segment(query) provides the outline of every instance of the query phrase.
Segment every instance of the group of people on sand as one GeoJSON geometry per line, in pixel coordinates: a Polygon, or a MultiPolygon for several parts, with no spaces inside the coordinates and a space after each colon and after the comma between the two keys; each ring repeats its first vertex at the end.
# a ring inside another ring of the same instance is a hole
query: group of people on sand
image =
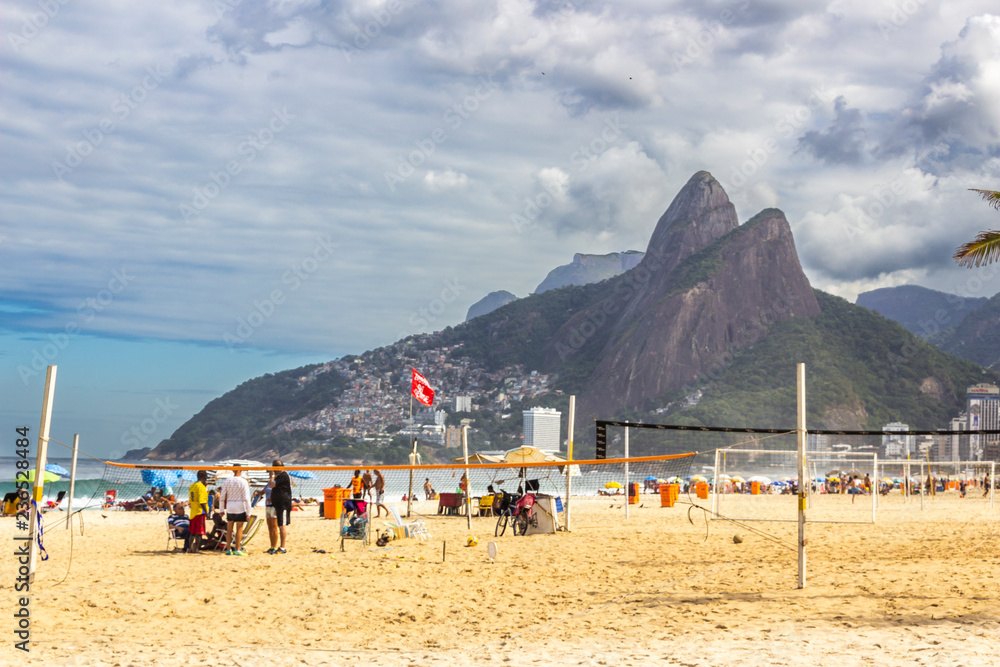
{"type": "MultiPolygon", "coordinates": [[[[200,554],[207,535],[211,536],[223,546],[223,555],[244,556],[248,555],[243,546],[244,531],[250,519],[254,503],[249,484],[242,474],[237,463],[231,477],[224,480],[216,493],[212,494],[207,489],[207,471],[197,471],[197,481],[189,487],[188,513],[185,515],[185,503],[177,502],[168,521],[178,537],[184,539],[185,553],[200,554]],[[210,515],[213,521],[212,533],[208,533],[206,524],[210,515]]],[[[269,480],[263,490],[265,502],[265,521],[268,528],[270,547],[265,553],[272,555],[287,553],[287,531],[293,506],[291,481],[287,471],[270,471],[269,480]]],[[[273,467],[284,467],[280,459],[272,461],[273,467]]]]}
{"type": "Polygon", "coordinates": [[[386,510],[386,517],[391,514],[385,503],[385,480],[383,475],[378,469],[366,470],[362,473],[360,469],[356,469],[346,488],[350,488],[352,495],[351,502],[345,503],[345,507],[348,511],[363,514],[366,506],[362,503],[374,502],[377,510],[376,517],[381,517],[382,510],[386,510]]]}

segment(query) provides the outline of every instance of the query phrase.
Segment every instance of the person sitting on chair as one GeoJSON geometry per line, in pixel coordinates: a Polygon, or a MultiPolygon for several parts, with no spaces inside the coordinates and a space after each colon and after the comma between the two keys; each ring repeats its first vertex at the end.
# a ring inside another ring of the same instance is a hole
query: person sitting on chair
{"type": "Polygon", "coordinates": [[[190,543],[190,521],[185,511],[184,504],[180,502],[176,502],[173,507],[173,513],[168,518],[168,524],[174,531],[176,538],[184,540],[184,552],[188,550],[190,543]]]}
{"type": "Polygon", "coordinates": [[[45,507],[45,511],[54,509],[58,508],[60,504],[64,498],[66,494],[66,490],[62,490],[58,492],[58,493],[55,501],[48,501],[45,507]]]}

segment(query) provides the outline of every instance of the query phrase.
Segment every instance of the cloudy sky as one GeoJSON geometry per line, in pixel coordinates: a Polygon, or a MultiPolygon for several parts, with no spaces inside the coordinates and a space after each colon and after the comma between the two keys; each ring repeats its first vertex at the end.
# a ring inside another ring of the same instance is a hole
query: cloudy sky
{"type": "Polygon", "coordinates": [[[784,209],[792,225],[803,266],[814,285],[853,300],[859,291],[909,282],[977,297],[1000,292],[1000,277],[955,268],[953,248],[1000,219],[967,188],[1000,186],[1000,18],[995,1],[769,0],[642,2],[359,0],[355,2],[213,0],[143,3],[48,0],[4,3],[0,105],[0,368],[2,445],[22,423],[37,431],[45,364],[59,365],[53,437],[68,443],[74,432],[94,455],[118,455],[134,444],[158,442],[215,397],[250,377],[377,347],[418,331],[434,330],[462,321],[470,304],[499,288],[523,296],[574,253],[644,249],[656,220],[693,172],[706,168],[724,184],[743,220],[769,205],[784,209]]]}

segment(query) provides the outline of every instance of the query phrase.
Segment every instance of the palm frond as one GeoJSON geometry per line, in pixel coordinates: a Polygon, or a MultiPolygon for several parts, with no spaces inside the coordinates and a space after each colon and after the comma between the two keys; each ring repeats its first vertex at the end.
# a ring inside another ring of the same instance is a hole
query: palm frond
{"type": "Polygon", "coordinates": [[[953,256],[959,265],[969,268],[977,267],[983,264],[989,264],[1000,258],[1000,231],[995,230],[980,233],[974,240],[959,247],[953,256]]]}
{"type": "Polygon", "coordinates": [[[994,191],[982,189],[971,189],[969,190],[980,194],[985,201],[995,209],[1000,209],[1000,191],[994,191]]]}

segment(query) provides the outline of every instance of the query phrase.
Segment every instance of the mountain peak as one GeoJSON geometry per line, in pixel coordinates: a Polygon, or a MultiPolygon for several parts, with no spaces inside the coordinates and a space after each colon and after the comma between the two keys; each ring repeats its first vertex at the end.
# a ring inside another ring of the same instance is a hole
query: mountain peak
{"type": "Polygon", "coordinates": [[[647,258],[652,252],[657,258],[676,253],[676,261],[669,263],[674,265],[685,257],[698,251],[739,226],[735,208],[720,183],[708,171],[699,171],[693,175],[675,197],[655,227],[647,249],[647,258]]]}

